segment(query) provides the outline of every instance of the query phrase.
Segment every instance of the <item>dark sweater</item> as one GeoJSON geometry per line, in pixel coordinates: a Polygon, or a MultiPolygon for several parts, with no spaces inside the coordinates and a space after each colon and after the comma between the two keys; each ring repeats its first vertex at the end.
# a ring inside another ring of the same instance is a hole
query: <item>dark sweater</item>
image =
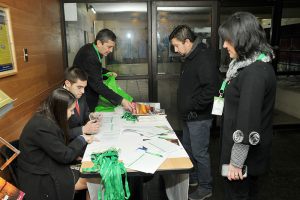
{"type": "Polygon", "coordinates": [[[218,88],[218,72],[216,58],[212,49],[203,49],[199,44],[185,59],[184,63],[182,65],[182,70],[179,82],[179,85],[177,93],[178,97],[178,109],[180,113],[181,117],[184,121],[203,120],[212,118],[211,111],[212,111],[213,97],[217,94],[218,88]]]}
{"type": "Polygon", "coordinates": [[[246,67],[239,73],[237,77],[231,80],[225,90],[225,103],[223,116],[222,137],[221,160],[221,164],[228,164],[230,161],[232,147],[234,142],[233,139],[233,135],[234,131],[239,130],[243,132],[244,138],[241,143],[250,146],[247,158],[244,164],[248,166],[248,174],[253,175],[259,175],[264,173],[268,169],[270,157],[272,134],[272,117],[275,100],[276,88],[276,77],[272,66],[267,63],[257,61],[246,67]],[[259,143],[255,145],[250,145],[249,138],[250,132],[255,132],[259,133],[260,137],[259,143]]]}
{"type": "Polygon", "coordinates": [[[120,105],[123,98],[119,95],[114,92],[106,86],[103,82],[102,74],[109,71],[102,67],[102,63],[100,63],[99,59],[94,48],[93,48],[92,44],[87,44],[80,48],[74,59],[73,65],[85,71],[88,75],[88,81],[86,89],[85,88],[86,100],[90,111],[93,112],[98,104],[99,95],[101,95],[110,101],[113,105],[120,105]]]}

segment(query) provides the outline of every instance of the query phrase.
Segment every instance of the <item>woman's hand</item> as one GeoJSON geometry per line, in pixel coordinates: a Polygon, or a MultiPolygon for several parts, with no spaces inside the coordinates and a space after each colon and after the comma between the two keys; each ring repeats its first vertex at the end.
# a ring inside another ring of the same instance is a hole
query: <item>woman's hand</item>
{"type": "Polygon", "coordinates": [[[88,135],[84,134],[82,135],[85,140],[88,144],[92,143],[94,140],[94,136],[92,135],[88,135]]]}
{"type": "Polygon", "coordinates": [[[229,164],[228,169],[228,174],[227,176],[228,180],[243,180],[243,178],[242,169],[237,167],[232,166],[234,165],[229,164]]]}
{"type": "Polygon", "coordinates": [[[88,134],[97,133],[99,129],[100,125],[100,121],[98,121],[94,119],[89,121],[88,121],[85,126],[82,127],[82,133],[84,134],[88,134]]]}

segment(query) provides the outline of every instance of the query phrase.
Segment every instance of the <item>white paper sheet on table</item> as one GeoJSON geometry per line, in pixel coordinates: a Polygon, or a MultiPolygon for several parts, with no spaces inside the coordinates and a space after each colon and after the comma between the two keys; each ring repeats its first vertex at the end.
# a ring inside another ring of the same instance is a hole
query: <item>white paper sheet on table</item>
{"type": "Polygon", "coordinates": [[[146,153],[144,152],[146,151],[134,151],[132,152],[127,152],[126,159],[123,160],[125,167],[131,169],[147,173],[149,173],[153,174],[165,160],[166,158],[165,156],[161,157],[154,155],[146,153]]]}
{"type": "Polygon", "coordinates": [[[112,148],[115,148],[119,150],[119,160],[122,160],[127,168],[140,171],[147,173],[154,173],[165,160],[166,158],[179,157],[188,157],[182,146],[177,145],[170,142],[165,139],[159,139],[160,136],[169,139],[177,139],[176,135],[173,131],[165,116],[153,116],[141,117],[139,121],[135,122],[127,121],[121,118],[121,110],[120,113],[103,113],[103,120],[98,134],[94,135],[97,141],[87,146],[83,159],[83,161],[90,161],[90,155],[93,153],[99,153],[112,148]],[[157,153],[163,155],[162,157],[147,153],[136,149],[143,146],[146,147],[148,152],[157,153]]]}
{"type": "Polygon", "coordinates": [[[124,126],[121,132],[121,134],[130,133],[134,133],[144,137],[151,138],[156,136],[160,136],[167,135],[170,133],[174,133],[172,129],[167,126],[134,126],[136,127],[130,126],[124,126]]]}
{"type": "Polygon", "coordinates": [[[117,132],[110,132],[98,134],[94,135],[95,139],[95,141],[87,146],[82,161],[91,161],[91,159],[90,157],[92,153],[98,153],[103,152],[109,149],[114,148],[118,149],[117,142],[119,139],[119,135],[120,137],[119,131],[115,131],[117,132]]]}
{"type": "Polygon", "coordinates": [[[181,148],[182,150],[182,147],[173,143],[170,142],[164,139],[163,139],[156,138],[152,139],[148,141],[145,142],[150,146],[149,148],[157,149],[158,150],[164,153],[169,153],[180,150],[181,148]]]}

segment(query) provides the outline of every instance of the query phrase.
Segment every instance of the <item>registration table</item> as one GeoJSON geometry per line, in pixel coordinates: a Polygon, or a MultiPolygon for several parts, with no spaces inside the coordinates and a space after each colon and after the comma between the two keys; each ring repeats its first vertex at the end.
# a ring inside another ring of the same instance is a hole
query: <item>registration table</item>
{"type": "Polygon", "coordinates": [[[98,173],[83,173],[82,168],[90,168],[94,166],[90,158],[91,153],[99,153],[109,149],[114,148],[119,150],[119,160],[124,162],[128,175],[144,175],[158,173],[166,174],[171,173],[187,173],[194,167],[187,154],[167,120],[166,116],[164,115],[139,116],[137,122],[127,121],[121,117],[124,113],[123,108],[117,108],[115,112],[106,113],[102,113],[103,116],[99,132],[94,135],[95,141],[87,146],[82,162],[81,168],[81,177],[90,178],[100,177],[98,173]]]}

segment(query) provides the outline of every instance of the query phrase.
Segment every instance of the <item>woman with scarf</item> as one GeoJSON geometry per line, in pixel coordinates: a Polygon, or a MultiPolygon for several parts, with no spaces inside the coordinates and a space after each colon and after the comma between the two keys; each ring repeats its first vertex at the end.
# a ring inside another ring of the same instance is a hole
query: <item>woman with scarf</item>
{"type": "Polygon", "coordinates": [[[265,33],[255,16],[246,12],[238,12],[229,17],[219,28],[219,34],[223,41],[223,47],[226,48],[232,61],[231,62],[221,89],[224,93],[224,102],[222,130],[221,165],[228,164],[228,171],[224,179],[225,195],[225,200],[257,199],[257,193],[258,189],[257,182],[259,176],[263,174],[268,170],[269,165],[272,135],[272,117],[275,99],[276,87],[276,77],[272,66],[270,63],[273,57],[273,52],[267,41],[265,33]],[[242,168],[245,164],[247,167],[247,178],[243,177],[242,168]]]}

